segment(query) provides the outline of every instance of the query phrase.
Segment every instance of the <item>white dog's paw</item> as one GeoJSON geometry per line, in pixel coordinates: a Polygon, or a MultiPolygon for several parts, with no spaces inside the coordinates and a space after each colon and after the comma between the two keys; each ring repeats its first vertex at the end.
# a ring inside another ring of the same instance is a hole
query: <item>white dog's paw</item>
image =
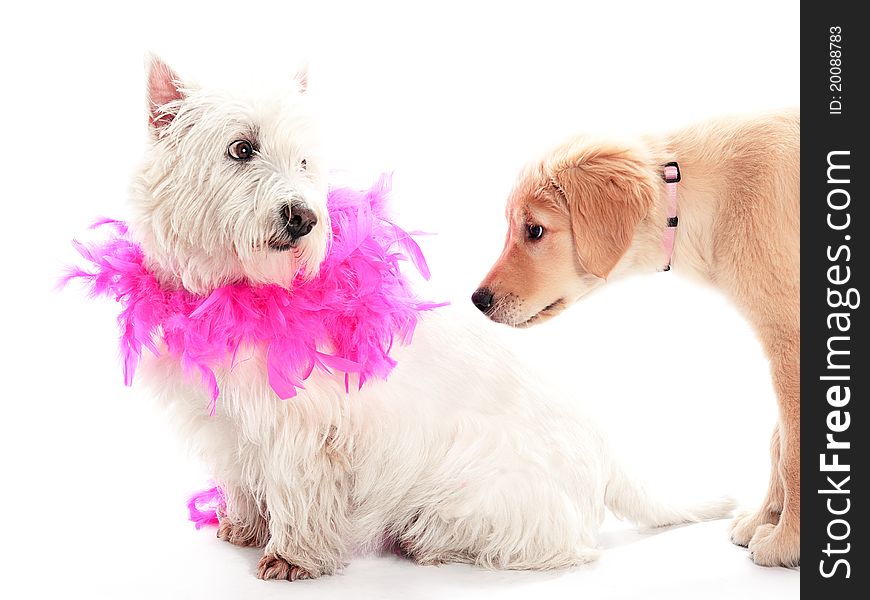
{"type": "Polygon", "coordinates": [[[748,546],[752,560],[760,566],[772,566],[795,567],[800,565],[800,533],[787,530],[780,525],[765,524],[758,527],[748,546]]]}
{"type": "Polygon", "coordinates": [[[293,581],[313,578],[308,571],[300,567],[291,564],[286,560],[278,555],[269,553],[264,555],[259,561],[257,571],[257,578],[265,580],[276,579],[293,581]]]}
{"type": "Polygon", "coordinates": [[[238,546],[247,547],[261,547],[265,546],[269,539],[268,528],[264,522],[259,522],[249,525],[244,525],[233,522],[226,518],[220,518],[220,521],[217,533],[218,538],[238,546]]]}
{"type": "Polygon", "coordinates": [[[450,562],[447,558],[437,553],[424,555],[415,551],[409,543],[400,543],[398,546],[398,550],[400,555],[408,559],[421,566],[438,566],[450,562]]]}
{"type": "Polygon", "coordinates": [[[748,511],[738,514],[733,520],[730,526],[730,538],[733,543],[739,546],[747,547],[760,526],[768,524],[776,524],[779,520],[777,514],[764,510],[757,511],[748,511]]]}

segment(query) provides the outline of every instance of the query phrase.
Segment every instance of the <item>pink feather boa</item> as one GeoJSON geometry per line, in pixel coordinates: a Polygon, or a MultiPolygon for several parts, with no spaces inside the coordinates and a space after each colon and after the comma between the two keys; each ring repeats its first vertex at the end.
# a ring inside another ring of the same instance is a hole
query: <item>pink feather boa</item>
{"type": "Polygon", "coordinates": [[[219,511],[225,509],[226,503],[222,489],[218,486],[213,487],[196,493],[191,496],[188,502],[189,520],[195,524],[196,529],[200,529],[205,526],[215,526],[219,524],[219,511]]]}
{"type": "Polygon", "coordinates": [[[331,247],[316,277],[310,280],[297,279],[290,291],[276,285],[232,284],[217,289],[204,297],[183,290],[165,291],[145,266],[142,248],[128,237],[125,223],[104,219],[93,226],[110,226],[111,235],[104,241],[87,244],[73,242],[80,254],[92,264],[91,269],[72,268],[61,283],[77,278],[86,281],[91,297],[110,296],[122,305],[118,319],[125,385],[131,384],[144,347],[159,355],[158,340],[164,343],[168,353],[180,360],[187,374],[199,374],[210,392],[212,413],[219,393],[214,369],[231,364],[240,345],[257,344],[266,348],[268,382],[280,399],[293,397],[316,367],[327,372],[333,369],[344,372],[346,390],[351,372],[357,374],[360,389],[370,377],[386,378],[396,363],[389,355],[394,342],[410,343],[420,313],[443,305],[417,299],[398,264],[409,259],[427,280],[429,273],[424,256],[412,236],[391,222],[386,215],[385,203],[390,187],[390,178],[384,175],[370,190],[360,191],[344,187],[331,189],[328,200],[333,235],[331,247]]]}

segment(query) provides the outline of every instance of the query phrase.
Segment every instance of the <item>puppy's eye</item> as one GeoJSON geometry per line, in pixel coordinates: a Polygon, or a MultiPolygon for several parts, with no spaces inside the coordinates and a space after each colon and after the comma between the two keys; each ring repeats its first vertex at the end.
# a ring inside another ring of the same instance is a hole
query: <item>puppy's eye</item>
{"type": "Polygon", "coordinates": [[[533,240],[538,240],[544,235],[544,229],[541,225],[531,224],[527,226],[527,233],[529,238],[533,240]]]}
{"type": "Polygon", "coordinates": [[[303,170],[306,170],[307,166],[307,160],[303,158],[300,164],[300,168],[303,170]]]}
{"type": "Polygon", "coordinates": [[[246,140],[236,140],[230,144],[227,150],[227,154],[231,159],[242,161],[250,159],[253,155],[254,151],[252,144],[246,140]]]}

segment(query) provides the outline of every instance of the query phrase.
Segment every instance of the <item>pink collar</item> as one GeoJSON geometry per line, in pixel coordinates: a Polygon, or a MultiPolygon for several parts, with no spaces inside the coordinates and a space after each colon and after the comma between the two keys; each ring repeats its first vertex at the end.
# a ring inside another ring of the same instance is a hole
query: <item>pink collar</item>
{"type": "Polygon", "coordinates": [[[676,228],[678,224],[677,207],[677,183],[681,181],[681,173],[677,162],[669,162],[664,165],[662,171],[662,176],[666,185],[668,199],[666,228],[663,235],[663,246],[667,257],[667,261],[662,271],[669,271],[671,268],[671,264],[675,239],[676,228]]]}

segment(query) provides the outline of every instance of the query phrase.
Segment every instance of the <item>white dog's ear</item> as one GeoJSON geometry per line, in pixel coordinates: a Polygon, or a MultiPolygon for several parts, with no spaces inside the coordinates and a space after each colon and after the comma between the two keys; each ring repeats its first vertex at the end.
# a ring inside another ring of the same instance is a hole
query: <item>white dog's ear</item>
{"type": "Polygon", "coordinates": [[[155,133],[170,123],[177,113],[178,101],[184,99],[183,85],[178,75],[164,62],[154,55],[150,55],[147,60],[147,96],[149,116],[149,124],[155,133]]]}
{"type": "Polygon", "coordinates": [[[308,79],[309,67],[307,62],[304,62],[298,69],[295,75],[294,74],[294,79],[298,85],[300,93],[304,94],[307,90],[308,84],[308,79]]]}

